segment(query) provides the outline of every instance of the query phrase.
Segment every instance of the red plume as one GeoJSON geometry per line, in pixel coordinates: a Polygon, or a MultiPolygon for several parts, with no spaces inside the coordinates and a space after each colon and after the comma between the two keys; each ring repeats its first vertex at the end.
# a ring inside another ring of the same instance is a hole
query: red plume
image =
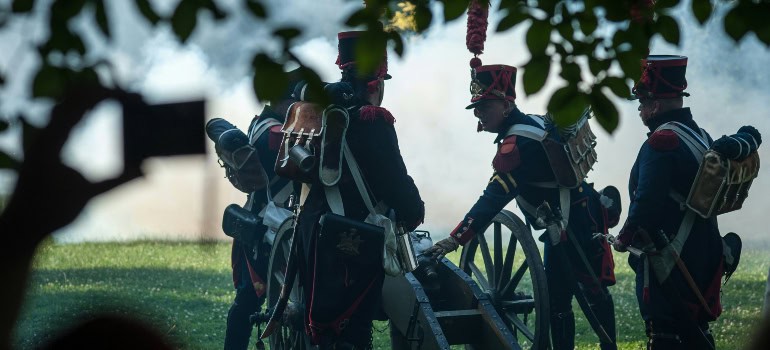
{"type": "Polygon", "coordinates": [[[488,23],[488,19],[489,5],[488,0],[472,0],[469,4],[467,26],[466,45],[469,51],[474,54],[474,59],[471,60],[471,67],[474,68],[481,65],[481,61],[477,56],[483,53],[488,23]]]}

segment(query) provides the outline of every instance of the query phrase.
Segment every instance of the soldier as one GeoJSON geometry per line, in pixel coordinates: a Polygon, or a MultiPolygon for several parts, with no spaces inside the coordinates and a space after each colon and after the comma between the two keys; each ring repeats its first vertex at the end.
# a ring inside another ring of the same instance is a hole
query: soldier
{"type": "MultiPolygon", "coordinates": [[[[629,186],[630,206],[627,221],[613,245],[617,251],[637,251],[629,256],[629,263],[636,274],[636,294],[648,338],[647,349],[714,349],[714,341],[708,329],[708,323],[715,320],[721,313],[720,292],[723,271],[734,272],[739,250],[725,235],[725,248],[719,232],[716,217],[705,218],[688,209],[684,202],[695,180],[702,155],[697,155],[693,150],[699,147],[707,150],[712,144],[712,139],[694,120],[689,108],[683,106],[683,97],[690,95],[685,90],[687,83],[685,76],[687,56],[652,55],[642,61],[643,74],[633,90],[633,99],[639,99],[639,115],[644,125],[649,129],[648,138],[641,147],[630,174],[629,186]],[[732,267],[723,257],[723,251],[728,251],[731,245],[735,260],[732,267]]],[[[743,157],[755,151],[761,141],[760,135],[753,127],[744,126],[738,134],[715,141],[712,149],[737,144],[735,158],[743,157]]],[[[731,153],[729,147],[724,147],[723,154],[731,153]]]]}
{"type": "MultiPolygon", "coordinates": [[[[571,303],[573,295],[587,301],[592,307],[597,334],[603,334],[601,349],[615,349],[615,331],[614,308],[607,286],[615,284],[614,266],[609,245],[601,239],[593,238],[607,233],[607,228],[618,224],[619,206],[617,195],[613,206],[610,199],[594,190],[593,185],[577,179],[578,186],[572,190],[556,185],[555,176],[541,142],[530,137],[515,134],[513,130],[524,127],[543,136],[548,127],[539,116],[524,115],[515,105],[515,92],[516,68],[505,65],[484,65],[472,68],[471,103],[466,109],[474,108],[474,115],[479,119],[478,130],[499,134],[495,140],[499,148],[492,162],[494,172],[482,195],[450,235],[430,248],[429,252],[439,258],[471,240],[481,230],[514,198],[523,210],[528,223],[539,228],[537,206],[544,202],[567,218],[564,231],[557,232],[557,242],[545,245],[544,259],[549,291],[551,332],[554,349],[573,349],[575,326],[571,303]]],[[[549,138],[557,137],[555,132],[547,134],[549,138]]]]}
{"type": "MultiPolygon", "coordinates": [[[[247,349],[253,327],[249,317],[260,309],[266,298],[266,275],[271,247],[262,239],[269,228],[263,224],[259,224],[255,232],[240,239],[233,239],[231,255],[232,274],[236,295],[227,317],[227,325],[224,349],[247,349]]],[[[260,162],[270,184],[258,191],[249,193],[245,207],[258,217],[267,204],[269,193],[276,205],[284,205],[291,194],[293,189],[289,180],[276,177],[273,167],[277,156],[278,144],[268,129],[281,128],[288,106],[293,102],[292,91],[298,79],[298,69],[289,73],[291,83],[281,101],[274,106],[266,105],[261,113],[253,118],[248,129],[250,141],[258,153],[260,162]]]]}
{"type": "MultiPolygon", "coordinates": [[[[335,199],[327,193],[327,188],[317,176],[312,182],[298,218],[297,234],[301,239],[304,261],[299,265],[300,277],[303,282],[306,302],[305,320],[306,330],[313,342],[323,349],[371,349],[372,322],[379,309],[384,273],[381,259],[369,264],[355,263],[339,254],[336,249],[319,249],[320,220],[325,214],[338,211],[340,198],[345,217],[362,222],[370,213],[349,169],[350,163],[346,155],[338,183],[339,197],[335,199]]],[[[339,55],[337,63],[342,72],[341,82],[328,85],[326,91],[336,91],[343,84],[352,94],[343,93],[331,100],[348,100],[349,122],[345,137],[367,186],[367,194],[382,202],[395,212],[395,221],[411,231],[423,221],[424,205],[417,189],[402,159],[394,126],[395,118],[384,108],[380,107],[384,94],[384,81],[391,78],[387,71],[387,58],[372,75],[359,76],[355,59],[355,48],[362,32],[343,32],[338,34],[339,44],[339,55]]],[[[361,243],[354,237],[349,248],[355,251],[361,243]]]]}

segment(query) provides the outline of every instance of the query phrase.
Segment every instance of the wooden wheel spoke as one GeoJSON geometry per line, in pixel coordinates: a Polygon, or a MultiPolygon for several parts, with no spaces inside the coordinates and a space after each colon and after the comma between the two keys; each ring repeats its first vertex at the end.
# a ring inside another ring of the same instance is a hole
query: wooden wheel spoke
{"type": "Polygon", "coordinates": [[[522,320],[518,318],[518,316],[514,314],[509,312],[505,312],[506,319],[510,321],[513,327],[531,341],[534,341],[535,337],[534,333],[529,328],[522,320]]]}
{"type": "Polygon", "coordinates": [[[481,251],[484,262],[487,279],[488,283],[487,284],[488,289],[492,290],[495,289],[495,269],[490,252],[486,239],[483,234],[478,235],[479,247],[481,251]]]}
{"type": "Polygon", "coordinates": [[[503,267],[503,259],[502,236],[502,226],[500,222],[495,222],[493,226],[494,232],[494,239],[493,243],[494,249],[494,271],[495,285],[498,289],[501,286],[500,279],[502,277],[503,267]]]}
{"type": "Polygon", "coordinates": [[[487,280],[484,275],[476,265],[474,262],[470,262],[469,265],[473,274],[477,277],[478,281],[478,282],[483,290],[489,289],[489,284],[487,280]]]}
{"type": "Polygon", "coordinates": [[[526,260],[525,260],[510,280],[505,286],[502,290],[500,294],[504,296],[512,295],[518,285],[526,272],[528,268],[528,264],[526,260]]]}
{"type": "Polygon", "coordinates": [[[517,241],[515,236],[512,231],[506,251],[505,259],[502,268],[502,272],[499,277],[498,282],[498,286],[506,286],[511,276],[514,261],[517,245],[517,241]]]}

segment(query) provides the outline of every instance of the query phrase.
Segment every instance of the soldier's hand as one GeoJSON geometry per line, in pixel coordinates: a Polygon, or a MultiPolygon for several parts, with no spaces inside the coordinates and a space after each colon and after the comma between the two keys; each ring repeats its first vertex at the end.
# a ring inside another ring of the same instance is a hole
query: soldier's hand
{"type": "Polygon", "coordinates": [[[612,244],[613,248],[618,252],[626,252],[627,250],[627,246],[620,240],[619,239],[615,239],[612,244]]]}
{"type": "Polygon", "coordinates": [[[438,260],[444,257],[448,253],[456,250],[460,245],[458,241],[454,237],[450,236],[437,242],[431,247],[427,249],[424,253],[430,255],[434,259],[438,260]]]}

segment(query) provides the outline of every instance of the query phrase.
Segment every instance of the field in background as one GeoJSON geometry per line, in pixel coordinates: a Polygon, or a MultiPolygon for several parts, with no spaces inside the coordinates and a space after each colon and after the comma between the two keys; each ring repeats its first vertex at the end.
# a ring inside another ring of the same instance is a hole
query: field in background
{"type": "MultiPolygon", "coordinates": [[[[198,244],[180,243],[139,242],[124,244],[109,243],[99,244],[90,243],[65,245],[47,244],[39,249],[24,310],[16,332],[17,346],[21,349],[35,348],[84,314],[107,311],[139,317],[152,323],[181,347],[188,349],[221,349],[224,337],[226,315],[234,294],[230,273],[229,260],[230,246],[225,243],[198,244]]],[[[720,320],[711,326],[720,349],[740,349],[759,320],[766,275],[770,261],[770,249],[744,251],[739,269],[724,289],[723,302],[725,310],[720,320]]],[[[618,285],[610,288],[615,300],[620,349],[643,349],[644,334],[633,293],[633,276],[625,261],[625,256],[616,255],[618,285]]],[[[577,341],[579,349],[597,349],[596,337],[577,311],[577,341]]],[[[387,322],[380,322],[375,325],[374,337],[376,349],[389,349],[387,322]]],[[[454,253],[448,257],[456,263],[460,254],[454,253]]]]}

